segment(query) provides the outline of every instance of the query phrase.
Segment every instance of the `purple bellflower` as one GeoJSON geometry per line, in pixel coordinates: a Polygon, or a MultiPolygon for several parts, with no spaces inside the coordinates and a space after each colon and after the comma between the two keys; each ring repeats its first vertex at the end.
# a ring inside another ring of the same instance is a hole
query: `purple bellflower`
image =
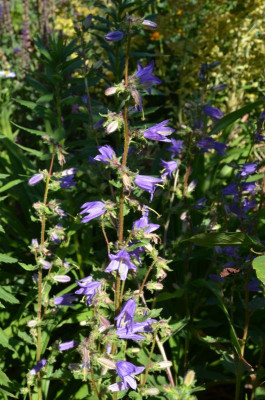
{"type": "Polygon", "coordinates": [[[136,301],[133,299],[129,299],[123,306],[121,311],[115,319],[117,322],[117,328],[121,328],[126,327],[132,330],[134,316],[136,308],[136,301]]]}
{"type": "Polygon", "coordinates": [[[133,77],[138,78],[143,88],[145,88],[150,95],[151,93],[151,89],[152,85],[161,84],[162,82],[160,79],[152,75],[152,74],[154,67],[154,60],[152,60],[150,64],[149,64],[145,67],[142,66],[140,62],[138,62],[137,67],[137,71],[133,77]]]}
{"type": "Polygon", "coordinates": [[[112,31],[110,32],[104,36],[105,40],[108,41],[116,41],[114,42],[122,40],[124,36],[124,33],[121,31],[112,31]]]}
{"type": "Polygon", "coordinates": [[[255,182],[243,182],[242,185],[242,190],[246,192],[248,192],[253,195],[255,194],[257,187],[255,182]]]}
{"type": "Polygon", "coordinates": [[[62,176],[63,177],[59,179],[60,183],[60,187],[64,189],[69,189],[76,185],[77,183],[74,179],[74,175],[77,170],[78,169],[72,168],[64,171],[63,170],[62,176]],[[70,171],[75,171],[71,173],[70,172],[70,171]]]}
{"type": "Polygon", "coordinates": [[[134,183],[141,189],[150,193],[150,202],[152,201],[153,197],[157,184],[163,183],[164,182],[163,179],[150,176],[142,175],[136,175],[135,178],[134,183]]]}
{"type": "Polygon", "coordinates": [[[143,322],[133,322],[129,327],[127,326],[118,328],[115,333],[121,339],[129,339],[133,340],[137,342],[145,338],[144,336],[137,334],[139,333],[152,332],[152,328],[151,327],[152,323],[156,322],[156,320],[150,319],[150,318],[143,322]]]}
{"type": "Polygon", "coordinates": [[[203,111],[205,114],[213,119],[220,119],[223,115],[222,111],[215,107],[211,107],[211,106],[206,105],[203,107],[203,111]]]}
{"type": "Polygon", "coordinates": [[[42,175],[44,174],[38,174],[34,175],[29,179],[28,183],[30,186],[34,186],[35,185],[41,181],[42,181],[44,176],[42,175]]]}
{"type": "Polygon", "coordinates": [[[116,370],[122,381],[111,385],[107,388],[110,390],[114,392],[116,391],[127,390],[131,387],[135,391],[137,387],[137,383],[133,375],[137,375],[142,373],[145,369],[145,367],[138,367],[131,363],[126,361],[119,361],[117,362],[116,363],[116,370]]]}
{"type": "Polygon", "coordinates": [[[76,298],[73,293],[69,293],[55,298],[54,299],[53,301],[55,305],[70,306],[74,306],[73,301],[75,301],[76,298]]]}
{"type": "Polygon", "coordinates": [[[111,160],[113,160],[116,156],[114,151],[110,146],[106,145],[98,148],[98,149],[101,154],[100,154],[95,157],[94,158],[95,161],[99,161],[105,163],[105,164],[109,164],[111,160]]]}
{"type": "Polygon", "coordinates": [[[46,365],[47,361],[46,359],[41,359],[33,368],[29,373],[31,375],[35,375],[46,365]]]}
{"type": "Polygon", "coordinates": [[[166,149],[167,150],[172,153],[172,158],[174,157],[181,152],[183,143],[183,140],[179,140],[171,139],[171,146],[166,149]]]}
{"type": "Polygon", "coordinates": [[[129,270],[137,270],[137,267],[131,262],[130,257],[126,250],[120,250],[117,254],[113,255],[114,254],[110,254],[109,257],[111,261],[105,270],[105,272],[111,272],[117,270],[120,276],[121,280],[126,280],[128,273],[129,270]]]}
{"type": "Polygon", "coordinates": [[[94,297],[97,292],[97,290],[100,290],[101,288],[101,282],[93,281],[91,276],[88,276],[76,282],[79,286],[81,288],[74,292],[77,294],[86,295],[87,303],[87,305],[90,305],[92,302],[93,297],[94,297]]]}
{"type": "Polygon", "coordinates": [[[154,22],[150,20],[144,20],[142,23],[142,24],[144,27],[152,29],[156,29],[157,28],[157,24],[154,22]]]}
{"type": "Polygon", "coordinates": [[[144,136],[145,138],[157,141],[168,142],[171,140],[166,137],[174,132],[174,129],[166,126],[168,124],[169,120],[165,120],[160,123],[153,126],[144,131],[144,136]]]}
{"type": "Polygon", "coordinates": [[[223,189],[222,188],[222,193],[224,196],[229,195],[236,195],[238,194],[237,189],[237,183],[233,183],[229,185],[223,189]]]}
{"type": "Polygon", "coordinates": [[[133,227],[134,230],[144,230],[144,233],[147,234],[151,233],[157,230],[160,226],[161,225],[150,223],[149,224],[148,217],[148,212],[147,215],[146,216],[146,212],[140,219],[134,222],[133,227]]]}
{"type": "Polygon", "coordinates": [[[177,161],[168,161],[168,162],[161,159],[161,165],[165,170],[166,171],[162,174],[162,178],[169,176],[170,178],[172,177],[172,173],[177,169],[178,165],[177,161]]]}
{"type": "Polygon", "coordinates": [[[195,203],[194,207],[199,210],[203,210],[205,207],[204,203],[208,200],[204,197],[202,198],[201,198],[195,203]]]}
{"type": "Polygon", "coordinates": [[[81,207],[82,211],[81,211],[80,215],[84,214],[88,214],[80,221],[83,223],[89,222],[89,221],[102,215],[106,212],[105,203],[101,201],[95,201],[93,202],[88,202],[84,203],[81,207]]]}
{"type": "Polygon", "coordinates": [[[59,351],[63,351],[76,347],[78,344],[78,342],[73,340],[71,341],[61,343],[58,345],[58,349],[59,351]]]}
{"type": "Polygon", "coordinates": [[[211,149],[212,149],[216,150],[219,154],[224,155],[225,155],[225,150],[227,146],[225,143],[223,143],[217,142],[210,137],[205,138],[197,142],[197,146],[199,146],[202,150],[203,152],[207,152],[211,149]]]}
{"type": "Polygon", "coordinates": [[[250,163],[246,164],[242,164],[241,167],[241,171],[239,172],[239,176],[242,177],[246,177],[251,174],[255,172],[256,172],[257,168],[257,164],[255,163],[250,163]]]}

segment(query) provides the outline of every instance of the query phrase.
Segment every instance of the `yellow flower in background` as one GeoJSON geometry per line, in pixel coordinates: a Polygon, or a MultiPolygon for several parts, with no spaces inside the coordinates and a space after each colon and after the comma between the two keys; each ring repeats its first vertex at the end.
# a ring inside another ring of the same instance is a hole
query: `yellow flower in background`
{"type": "Polygon", "coordinates": [[[150,39],[153,40],[157,40],[161,38],[161,36],[159,32],[157,31],[153,32],[150,36],[150,39]]]}

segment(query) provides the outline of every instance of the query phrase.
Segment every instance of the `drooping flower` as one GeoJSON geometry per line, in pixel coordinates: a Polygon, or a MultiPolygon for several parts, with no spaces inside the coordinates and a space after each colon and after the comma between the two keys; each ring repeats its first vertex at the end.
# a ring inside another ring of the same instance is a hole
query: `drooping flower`
{"type": "Polygon", "coordinates": [[[237,195],[238,191],[237,190],[237,183],[233,183],[229,185],[223,189],[222,190],[222,194],[226,196],[227,195],[237,195]]]}
{"type": "Polygon", "coordinates": [[[179,164],[175,161],[169,161],[167,162],[163,160],[161,160],[161,165],[165,170],[166,171],[162,174],[162,178],[163,177],[169,176],[170,178],[172,177],[172,173],[177,169],[178,165],[179,164]]]}
{"type": "Polygon", "coordinates": [[[105,145],[98,148],[98,149],[101,154],[100,154],[95,157],[94,156],[94,160],[102,162],[106,164],[109,164],[111,160],[113,160],[116,156],[115,151],[109,145],[105,145]]]}
{"type": "Polygon", "coordinates": [[[114,254],[110,254],[109,257],[111,261],[105,270],[105,272],[111,272],[117,270],[120,276],[121,280],[126,280],[128,272],[130,269],[135,270],[137,270],[137,267],[131,262],[130,257],[126,250],[120,250],[117,254],[113,255],[114,254]]]}
{"type": "Polygon", "coordinates": [[[172,157],[174,157],[181,152],[183,143],[183,140],[179,140],[171,139],[171,143],[170,148],[169,146],[166,150],[170,151],[172,153],[172,157]]]}
{"type": "Polygon", "coordinates": [[[169,120],[165,120],[160,123],[153,126],[144,131],[144,133],[143,133],[145,138],[153,140],[166,142],[170,142],[170,139],[167,138],[167,136],[172,134],[174,131],[174,129],[166,126],[168,124],[169,120]]]}
{"type": "Polygon", "coordinates": [[[61,343],[58,345],[58,349],[59,351],[63,351],[76,347],[78,344],[78,342],[73,340],[71,341],[61,343]]]}
{"type": "Polygon", "coordinates": [[[129,299],[123,306],[121,311],[115,319],[117,322],[117,328],[121,328],[126,326],[126,327],[131,329],[133,324],[134,314],[135,316],[136,305],[136,301],[133,299],[129,299]]]}
{"type": "Polygon", "coordinates": [[[242,190],[246,192],[248,192],[253,195],[255,194],[257,187],[255,182],[243,182],[242,185],[242,190]]]}
{"type": "Polygon", "coordinates": [[[76,281],[76,282],[80,288],[76,292],[75,290],[75,294],[78,294],[85,295],[87,300],[87,305],[90,305],[92,302],[93,297],[94,297],[97,292],[97,291],[101,289],[101,282],[96,281],[92,281],[92,277],[90,276],[89,276],[79,280],[81,281],[76,281]]]}
{"type": "Polygon", "coordinates": [[[31,375],[35,375],[46,365],[47,361],[46,359],[42,359],[30,370],[29,374],[31,375]]]}
{"type": "Polygon", "coordinates": [[[203,111],[205,114],[206,115],[214,119],[220,119],[223,115],[222,111],[215,107],[211,107],[211,106],[206,105],[203,107],[203,111]]]}
{"type": "Polygon", "coordinates": [[[105,40],[108,41],[119,41],[124,38],[124,33],[121,31],[112,31],[110,32],[104,36],[105,40]]]}
{"type": "Polygon", "coordinates": [[[203,152],[207,152],[211,149],[212,149],[216,150],[219,154],[224,155],[225,155],[225,150],[227,147],[228,146],[224,143],[217,142],[213,139],[211,137],[207,137],[207,138],[201,140],[197,142],[197,146],[199,146],[202,150],[203,152]]]}
{"type": "Polygon", "coordinates": [[[63,189],[69,189],[76,185],[77,183],[74,179],[74,175],[68,175],[59,179],[60,183],[60,187],[63,189]]]}
{"type": "Polygon", "coordinates": [[[137,375],[141,373],[145,370],[145,367],[138,367],[131,363],[126,361],[120,361],[116,362],[116,370],[122,381],[111,385],[107,388],[113,392],[123,390],[129,390],[127,389],[131,388],[135,391],[137,387],[137,383],[133,375],[137,375]]]}
{"type": "Polygon", "coordinates": [[[138,342],[138,341],[143,339],[146,338],[142,335],[137,334],[139,333],[152,332],[152,328],[151,327],[152,323],[156,322],[156,320],[150,319],[150,318],[145,321],[141,322],[133,322],[128,326],[120,327],[116,330],[115,334],[121,339],[130,339],[138,342]]]}
{"type": "Polygon", "coordinates": [[[80,221],[83,223],[89,222],[89,221],[102,215],[106,212],[105,203],[101,201],[94,201],[92,202],[88,202],[84,203],[81,207],[82,211],[81,211],[80,215],[84,214],[88,214],[80,221]]]}
{"type": "Polygon", "coordinates": [[[76,298],[73,293],[69,293],[55,298],[53,300],[54,304],[58,306],[58,305],[67,306],[73,306],[73,300],[74,302],[76,298]]]}
{"type": "Polygon", "coordinates": [[[150,64],[149,64],[145,67],[142,66],[140,62],[138,62],[137,67],[137,71],[134,75],[135,78],[138,78],[142,87],[146,89],[149,94],[151,94],[151,89],[152,85],[161,84],[162,82],[161,80],[153,75],[152,74],[154,67],[154,60],[152,60],[150,64]]]}
{"type": "Polygon", "coordinates": [[[135,221],[133,225],[133,229],[136,230],[144,230],[144,234],[148,234],[155,231],[156,230],[160,227],[160,225],[151,223],[149,223],[148,218],[148,210],[145,210],[143,215],[140,219],[135,221]]]}
{"type": "Polygon", "coordinates": [[[41,174],[36,174],[31,177],[28,182],[29,185],[32,186],[36,185],[38,183],[43,180],[44,175],[40,173],[41,174]]]}
{"type": "Polygon", "coordinates": [[[150,193],[150,201],[152,201],[155,190],[157,186],[157,184],[163,183],[164,182],[163,179],[150,176],[142,175],[136,175],[135,178],[134,183],[141,189],[150,193]]]}
{"type": "Polygon", "coordinates": [[[255,163],[248,163],[246,164],[242,164],[241,167],[241,171],[239,172],[239,176],[241,177],[245,177],[255,172],[256,172],[257,168],[257,164],[255,163]]]}
{"type": "Polygon", "coordinates": [[[205,207],[204,203],[205,203],[207,199],[204,197],[202,198],[201,198],[195,203],[194,207],[199,210],[203,210],[205,207]]]}

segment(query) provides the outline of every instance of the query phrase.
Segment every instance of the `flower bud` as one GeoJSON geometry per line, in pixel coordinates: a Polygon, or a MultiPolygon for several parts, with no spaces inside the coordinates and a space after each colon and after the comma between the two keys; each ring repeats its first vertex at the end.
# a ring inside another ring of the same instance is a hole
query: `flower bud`
{"type": "Polygon", "coordinates": [[[52,266],[53,265],[49,262],[45,260],[41,259],[39,262],[40,265],[45,269],[50,269],[52,266]]]}
{"type": "Polygon", "coordinates": [[[105,90],[105,94],[106,96],[110,96],[116,93],[117,91],[117,87],[110,87],[105,90]]]}
{"type": "Polygon", "coordinates": [[[110,133],[108,134],[112,133],[117,130],[119,125],[118,122],[119,121],[112,121],[111,123],[106,126],[106,129],[107,133],[110,133]]]}
{"type": "Polygon", "coordinates": [[[32,327],[36,326],[38,322],[36,321],[38,320],[33,320],[35,319],[28,321],[27,324],[28,327],[32,327]]]}
{"type": "Polygon", "coordinates": [[[149,282],[146,284],[146,288],[151,291],[154,290],[163,290],[163,284],[156,282],[149,282]]]}
{"type": "Polygon", "coordinates": [[[148,20],[144,20],[142,23],[143,26],[151,29],[155,29],[157,28],[157,24],[155,22],[148,20]]]}
{"type": "Polygon", "coordinates": [[[195,377],[195,372],[192,370],[188,370],[184,378],[184,384],[187,386],[191,386],[193,384],[195,377]]]}
{"type": "Polygon", "coordinates": [[[71,278],[69,276],[65,275],[56,275],[54,276],[53,277],[53,278],[55,281],[65,283],[71,281],[71,278]]]}
{"type": "Polygon", "coordinates": [[[116,367],[115,363],[109,359],[102,357],[101,357],[96,360],[103,366],[108,369],[115,369],[116,367]]]}
{"type": "Polygon", "coordinates": [[[142,394],[145,396],[154,396],[159,394],[160,393],[159,389],[152,387],[154,388],[149,388],[144,390],[142,394]]]}
{"type": "Polygon", "coordinates": [[[163,369],[168,368],[172,366],[172,362],[170,361],[160,361],[162,362],[158,362],[157,365],[160,366],[158,367],[163,369]]]}

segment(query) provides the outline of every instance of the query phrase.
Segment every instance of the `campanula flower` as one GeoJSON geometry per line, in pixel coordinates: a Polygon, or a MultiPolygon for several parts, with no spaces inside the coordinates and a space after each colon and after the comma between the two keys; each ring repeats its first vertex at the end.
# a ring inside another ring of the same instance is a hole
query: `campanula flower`
{"type": "Polygon", "coordinates": [[[166,142],[170,142],[170,139],[167,138],[167,136],[172,134],[174,131],[174,129],[166,126],[168,124],[169,120],[165,120],[160,123],[153,126],[144,131],[143,135],[144,135],[145,138],[153,140],[166,142]]]}
{"type": "Polygon", "coordinates": [[[74,293],[70,293],[54,298],[53,300],[54,304],[58,306],[58,305],[69,306],[73,306],[73,301],[75,301],[76,297],[72,294],[74,293]]]}
{"type": "Polygon", "coordinates": [[[255,194],[257,187],[255,182],[243,182],[242,185],[242,190],[246,192],[248,192],[253,195],[255,194]]]}
{"type": "Polygon", "coordinates": [[[207,138],[201,140],[197,142],[197,146],[199,146],[202,150],[203,152],[207,152],[211,149],[212,149],[216,150],[219,154],[224,155],[225,155],[225,150],[227,147],[228,146],[224,143],[217,142],[213,139],[211,137],[207,137],[207,138]]]}
{"type": "Polygon", "coordinates": [[[117,322],[117,328],[121,328],[126,326],[128,328],[132,329],[133,321],[135,313],[136,307],[136,301],[133,299],[129,299],[123,306],[121,311],[117,317],[115,317],[115,319],[117,322]]]}
{"type": "Polygon", "coordinates": [[[119,41],[124,38],[124,33],[121,31],[112,31],[110,32],[104,36],[105,40],[108,41],[119,41]]]}
{"type": "Polygon", "coordinates": [[[237,183],[233,183],[229,185],[223,189],[222,190],[222,194],[226,196],[227,195],[237,195],[238,192],[237,187],[238,187],[237,183]]]}
{"type": "Polygon", "coordinates": [[[142,23],[143,26],[151,29],[155,29],[157,28],[157,24],[154,22],[150,20],[144,20],[142,23]]]}
{"type": "Polygon", "coordinates": [[[71,281],[71,278],[69,276],[65,275],[57,275],[53,276],[53,279],[58,282],[65,283],[67,283],[71,281]]]}
{"type": "Polygon", "coordinates": [[[172,158],[174,157],[181,152],[183,144],[183,140],[179,140],[171,139],[171,145],[165,150],[167,150],[172,153],[172,158]]]}
{"type": "Polygon", "coordinates": [[[88,202],[84,203],[81,207],[82,211],[81,211],[80,215],[84,214],[88,214],[80,221],[83,223],[89,222],[89,221],[102,215],[106,212],[105,203],[101,201],[95,201],[93,202],[88,202]]]}
{"type": "Polygon", "coordinates": [[[90,305],[92,302],[93,297],[96,295],[97,291],[101,289],[101,282],[93,281],[91,276],[88,276],[76,282],[80,288],[81,289],[76,290],[74,294],[78,294],[85,295],[87,300],[87,305],[90,305]]]}
{"type": "Polygon", "coordinates": [[[160,225],[151,223],[149,223],[148,218],[148,212],[147,215],[145,214],[138,220],[134,222],[133,227],[134,230],[144,230],[144,234],[148,234],[155,231],[156,230],[160,227],[160,225]]]}
{"type": "Polygon", "coordinates": [[[172,177],[172,173],[177,169],[178,165],[177,161],[169,161],[167,162],[163,160],[161,160],[161,165],[165,170],[166,171],[162,174],[162,178],[163,177],[169,176],[170,178],[172,177]]]}
{"type": "Polygon", "coordinates": [[[163,183],[164,182],[163,179],[150,176],[142,175],[136,175],[135,178],[134,183],[141,189],[150,193],[150,201],[152,201],[153,197],[157,184],[163,183]]]}
{"type": "Polygon", "coordinates": [[[145,67],[142,66],[140,62],[138,62],[137,67],[137,71],[134,75],[135,78],[138,78],[142,87],[146,89],[149,94],[151,94],[151,89],[152,85],[161,84],[162,82],[160,79],[152,75],[152,74],[154,67],[154,60],[152,60],[150,64],[149,64],[145,67]]]}
{"type": "Polygon", "coordinates": [[[43,180],[44,175],[40,173],[40,174],[33,175],[29,180],[28,183],[30,186],[34,186],[35,185],[41,181],[43,180]]]}
{"type": "Polygon", "coordinates": [[[210,107],[212,106],[205,105],[203,108],[204,114],[214,119],[220,119],[223,115],[222,111],[215,107],[210,107]]]}
{"type": "Polygon", "coordinates": [[[115,333],[121,339],[130,339],[138,342],[138,341],[143,339],[146,338],[142,335],[137,334],[139,333],[152,332],[152,328],[151,327],[152,323],[156,322],[156,320],[150,318],[143,322],[133,322],[129,327],[127,326],[118,328],[115,333]]]}
{"type": "Polygon", "coordinates": [[[194,207],[199,210],[203,210],[205,208],[204,203],[206,202],[206,198],[204,197],[200,199],[195,203],[194,207]]]}
{"type": "Polygon", "coordinates": [[[130,259],[130,255],[125,251],[127,250],[120,250],[117,254],[113,255],[114,254],[109,254],[109,257],[111,261],[105,270],[105,272],[111,272],[117,270],[120,276],[121,280],[126,280],[128,272],[130,269],[135,270],[137,270],[137,267],[132,263],[130,259]]]}
{"type": "Polygon", "coordinates": [[[33,368],[29,373],[31,375],[35,375],[46,365],[47,361],[46,359],[41,359],[33,368]]]}
{"type": "Polygon", "coordinates": [[[257,168],[257,164],[255,163],[250,163],[246,164],[242,164],[241,167],[241,171],[239,172],[239,176],[242,177],[246,177],[251,174],[255,172],[256,172],[257,168]]]}
{"type": "Polygon", "coordinates": [[[63,351],[76,347],[78,344],[78,342],[73,340],[71,341],[61,343],[58,345],[58,349],[59,351],[63,351]]]}
{"type": "Polygon", "coordinates": [[[109,164],[111,160],[116,157],[115,151],[109,145],[105,145],[98,148],[98,149],[101,154],[100,154],[95,157],[94,158],[95,161],[100,161],[106,164],[109,164]]]}
{"type": "Polygon", "coordinates": [[[110,390],[114,392],[114,391],[127,390],[131,387],[135,391],[137,387],[137,383],[133,375],[137,375],[142,373],[145,369],[145,367],[138,367],[131,363],[126,361],[119,361],[117,362],[116,363],[116,370],[122,381],[111,385],[107,388],[110,390]]]}
{"type": "Polygon", "coordinates": [[[69,189],[76,185],[77,183],[74,179],[74,175],[66,175],[59,179],[61,189],[69,189]]]}

